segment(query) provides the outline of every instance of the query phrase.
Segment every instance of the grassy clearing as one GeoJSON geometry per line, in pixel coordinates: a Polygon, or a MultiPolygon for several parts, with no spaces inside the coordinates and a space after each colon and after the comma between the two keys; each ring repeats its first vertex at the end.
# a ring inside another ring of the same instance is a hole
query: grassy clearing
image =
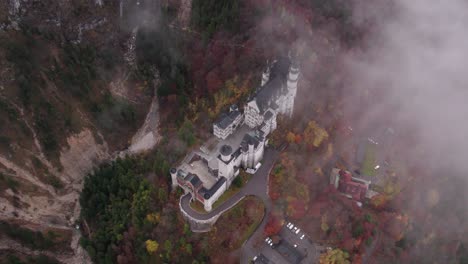
{"type": "Polygon", "coordinates": [[[255,196],[248,196],[231,209],[221,216],[210,233],[208,234],[217,240],[222,241],[229,246],[230,251],[240,248],[245,241],[251,236],[263,219],[265,210],[263,202],[255,196]]]}
{"type": "Polygon", "coordinates": [[[253,222],[254,221],[245,231],[242,235],[237,246],[234,247],[236,248],[240,248],[245,241],[249,238],[250,238],[262,221],[262,220],[265,216],[265,212],[263,203],[262,202],[258,209],[258,213],[255,218],[254,216],[253,222]]]}
{"type": "Polygon", "coordinates": [[[361,172],[363,175],[370,176],[375,176],[376,174],[375,166],[376,164],[376,146],[373,144],[367,144],[366,149],[366,151],[363,162],[361,166],[361,172]]]}
{"type": "Polygon", "coordinates": [[[191,202],[190,207],[199,213],[205,214],[208,212],[206,212],[202,203],[198,201],[193,201],[195,202],[191,202]]]}
{"type": "MultiPolygon", "coordinates": [[[[240,191],[240,188],[236,188],[232,186],[231,188],[227,190],[224,194],[220,196],[218,200],[213,204],[212,209],[213,210],[215,209],[226,201],[234,195],[240,191]]],[[[195,201],[190,204],[191,208],[198,212],[203,214],[207,214],[208,213],[204,208],[203,204],[202,203],[198,201],[195,201]]]]}

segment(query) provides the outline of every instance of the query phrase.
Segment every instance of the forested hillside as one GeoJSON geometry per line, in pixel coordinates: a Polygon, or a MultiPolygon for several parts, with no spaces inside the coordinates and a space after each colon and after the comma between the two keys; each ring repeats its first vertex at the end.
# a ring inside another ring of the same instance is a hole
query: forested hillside
{"type": "MultiPolygon", "coordinates": [[[[383,183],[382,194],[360,208],[328,186],[328,173],[331,160],[343,168],[354,159],[357,129],[364,115],[385,98],[385,91],[371,92],[350,87],[352,71],[347,64],[350,55],[360,55],[371,43],[366,38],[374,29],[375,21],[395,11],[391,3],[378,4],[383,1],[308,0],[185,0],[151,1],[147,0],[111,1],[80,0],[72,1],[0,1],[0,231],[0,263],[239,263],[239,250],[264,216],[264,205],[258,198],[248,197],[223,215],[209,233],[200,234],[191,232],[179,209],[180,190],[171,190],[168,169],[211,136],[212,122],[232,104],[241,104],[259,87],[261,74],[268,62],[293,50],[300,55],[300,77],[293,118],[289,120],[279,119],[279,129],[271,137],[271,147],[287,146],[270,174],[269,190],[273,211],[269,216],[264,235],[275,235],[287,219],[298,222],[311,238],[336,248],[321,256],[322,263],[331,263],[335,257],[356,263],[412,263],[444,260],[465,263],[467,258],[466,219],[463,206],[455,202],[463,197],[464,180],[451,182],[431,174],[444,175],[445,171],[430,172],[424,166],[415,166],[402,158],[415,134],[410,129],[402,131],[396,144],[388,148],[385,158],[396,160],[398,165],[384,173],[391,179],[383,183]],[[136,151],[131,148],[135,141],[146,147],[148,142],[135,140],[148,133],[154,136],[151,147],[136,151]],[[359,19],[355,16],[356,6],[366,5],[380,7],[359,19]],[[445,229],[447,225],[460,228],[460,232],[445,229]],[[418,192],[419,186],[424,186],[428,192],[418,192]]],[[[380,123],[389,123],[385,117],[380,123]]]]}
{"type": "MultiPolygon", "coordinates": [[[[3,3],[0,19],[0,87],[1,135],[0,140],[1,168],[0,189],[4,190],[2,201],[7,205],[0,214],[3,219],[29,231],[51,225],[63,229],[57,231],[70,244],[80,233],[73,228],[77,219],[85,237],[82,244],[94,260],[113,261],[117,259],[115,248],[125,248],[122,238],[127,231],[136,250],[119,258],[141,258],[149,252],[141,247],[143,239],[154,240],[167,251],[166,259],[170,259],[171,239],[167,243],[153,236],[141,236],[143,228],[136,225],[133,208],[134,194],[140,191],[136,186],[142,184],[154,199],[149,208],[156,212],[163,210],[160,192],[170,193],[168,188],[154,188],[151,179],[147,179],[154,166],[139,166],[140,158],[119,161],[96,170],[86,180],[82,179],[99,163],[126,149],[133,135],[142,123],[152,96],[156,94],[160,105],[161,133],[167,139],[161,143],[171,145],[178,156],[183,155],[188,148],[207,136],[212,120],[229,105],[245,98],[255,89],[266,61],[276,54],[287,52],[288,46],[299,36],[281,10],[291,12],[288,2],[248,1],[190,1],[188,14],[186,1],[169,1],[156,6],[129,0],[122,8],[118,2],[81,0],[68,3],[51,1],[35,2],[3,3]],[[104,215],[84,224],[78,218],[78,191],[84,183],[85,190],[81,196],[98,202],[90,204],[82,197],[82,221],[87,219],[98,211],[104,215]],[[112,189],[97,191],[101,183],[93,176],[111,177],[111,172],[122,176],[112,189]],[[109,206],[115,209],[99,210],[92,205],[109,206]],[[105,233],[93,233],[98,229],[109,230],[105,233]],[[121,215],[127,208],[131,215],[121,215]],[[123,187],[126,193],[117,193],[123,187]],[[179,17],[184,13],[189,19],[179,17]],[[120,199],[110,201],[114,196],[120,199]],[[280,19],[268,20],[275,16],[280,19]]],[[[63,261],[84,255],[74,243],[71,254],[67,249],[56,254],[49,252],[49,256],[63,261]]],[[[165,172],[176,159],[165,160],[158,157],[160,170],[156,174],[164,182],[165,172]]],[[[203,248],[194,249],[203,256],[200,261],[208,259],[207,242],[203,248]]],[[[24,261],[29,251],[7,255],[24,261]]],[[[14,232],[9,238],[25,243],[14,232]]],[[[46,237],[47,229],[41,228],[41,235],[46,237]]],[[[174,215],[177,208],[169,205],[174,215]]],[[[311,12],[310,5],[303,12],[311,12]]],[[[150,248],[156,248],[151,241],[150,248]]]]}
{"type": "MultiPolygon", "coordinates": [[[[53,231],[63,235],[64,250],[47,249],[43,258],[37,258],[39,262],[47,258],[53,259],[57,256],[61,261],[79,259],[82,251],[72,241],[80,235],[73,227],[79,213],[78,197],[84,175],[101,161],[109,158],[114,152],[123,150],[128,147],[129,141],[142,123],[154,92],[153,84],[127,61],[127,41],[132,35],[120,22],[118,13],[114,4],[97,7],[93,1],[74,1],[66,4],[53,1],[7,1],[1,3],[0,22],[0,118],[2,123],[0,135],[1,204],[0,219],[6,223],[46,236],[49,227],[57,228],[53,231]]],[[[12,233],[8,236],[0,234],[0,244],[8,245],[9,238],[26,245],[25,250],[17,250],[17,258],[11,256],[12,261],[25,261],[32,246],[20,238],[22,233],[12,233]]]]}

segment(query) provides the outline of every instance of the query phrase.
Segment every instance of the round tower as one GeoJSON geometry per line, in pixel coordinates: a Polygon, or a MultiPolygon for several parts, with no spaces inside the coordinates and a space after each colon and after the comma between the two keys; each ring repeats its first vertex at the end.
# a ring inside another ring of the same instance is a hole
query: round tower
{"type": "Polygon", "coordinates": [[[300,70],[299,72],[299,67],[297,61],[293,58],[290,66],[288,75],[287,84],[288,89],[292,90],[296,90],[297,88],[297,84],[299,76],[300,70]]]}
{"type": "Polygon", "coordinates": [[[229,162],[231,158],[232,151],[232,147],[228,145],[223,145],[220,150],[221,158],[224,162],[229,162]]]}
{"type": "Polygon", "coordinates": [[[172,181],[172,186],[173,188],[177,187],[178,183],[177,182],[177,169],[175,168],[171,168],[170,171],[170,173],[172,181]]]}
{"type": "Polygon", "coordinates": [[[266,67],[262,74],[262,77],[261,86],[263,86],[269,81],[270,75],[270,66],[268,62],[267,63],[266,67]]]}
{"type": "Polygon", "coordinates": [[[290,56],[291,63],[289,69],[289,71],[287,79],[287,83],[288,95],[286,101],[286,109],[285,113],[290,117],[293,115],[294,103],[297,91],[297,85],[299,77],[300,72],[299,70],[299,66],[297,62],[296,56],[290,56]]]}

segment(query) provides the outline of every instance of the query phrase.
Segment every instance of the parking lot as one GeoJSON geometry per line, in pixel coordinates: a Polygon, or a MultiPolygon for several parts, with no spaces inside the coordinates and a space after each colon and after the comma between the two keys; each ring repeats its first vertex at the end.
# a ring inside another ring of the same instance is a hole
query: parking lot
{"type": "Polygon", "coordinates": [[[259,253],[257,256],[262,256],[253,263],[258,263],[289,264],[303,264],[318,263],[319,255],[320,255],[319,251],[322,247],[314,244],[302,230],[298,231],[292,227],[291,231],[285,224],[278,234],[279,238],[278,242],[273,244],[272,246],[268,243],[264,241],[259,253]]]}

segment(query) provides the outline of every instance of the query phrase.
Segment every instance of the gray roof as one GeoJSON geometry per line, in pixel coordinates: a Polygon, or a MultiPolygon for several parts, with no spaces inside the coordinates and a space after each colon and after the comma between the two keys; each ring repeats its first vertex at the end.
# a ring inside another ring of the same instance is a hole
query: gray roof
{"type": "Polygon", "coordinates": [[[225,156],[227,156],[231,154],[232,152],[232,147],[229,145],[223,145],[220,149],[220,153],[225,156]]]}
{"type": "Polygon", "coordinates": [[[259,108],[260,112],[263,113],[270,107],[274,109],[278,107],[275,102],[276,99],[283,94],[287,94],[287,86],[285,85],[289,69],[290,61],[287,57],[282,57],[274,64],[271,70],[270,80],[263,86],[257,89],[254,95],[253,93],[252,99],[255,99],[259,108]]]}
{"type": "Polygon", "coordinates": [[[281,240],[279,244],[276,246],[276,250],[284,257],[288,260],[289,263],[296,264],[300,263],[303,258],[304,258],[297,249],[290,245],[290,244],[283,240],[281,240]]]}
{"type": "Polygon", "coordinates": [[[203,187],[197,192],[200,194],[205,198],[203,199],[207,199],[211,198],[212,195],[218,191],[221,186],[226,182],[226,178],[224,177],[220,177],[220,179],[209,189],[205,189],[207,188],[203,187]]]}
{"type": "Polygon", "coordinates": [[[190,173],[189,174],[185,179],[188,183],[189,181],[195,189],[201,186],[202,184],[201,180],[199,178],[196,174],[190,173]]]}
{"type": "Polygon", "coordinates": [[[270,120],[268,119],[272,118],[273,114],[272,111],[269,110],[265,113],[264,118],[266,120],[270,120]]]}
{"type": "Polygon", "coordinates": [[[225,114],[227,113],[222,113],[215,124],[222,129],[224,129],[231,125],[238,116],[241,115],[240,111],[236,110],[235,110],[225,114]]]}
{"type": "Polygon", "coordinates": [[[254,149],[255,148],[259,145],[260,141],[260,137],[259,139],[257,136],[246,133],[241,143],[241,147],[243,151],[247,151],[248,149],[248,145],[254,145],[254,149]]]}

